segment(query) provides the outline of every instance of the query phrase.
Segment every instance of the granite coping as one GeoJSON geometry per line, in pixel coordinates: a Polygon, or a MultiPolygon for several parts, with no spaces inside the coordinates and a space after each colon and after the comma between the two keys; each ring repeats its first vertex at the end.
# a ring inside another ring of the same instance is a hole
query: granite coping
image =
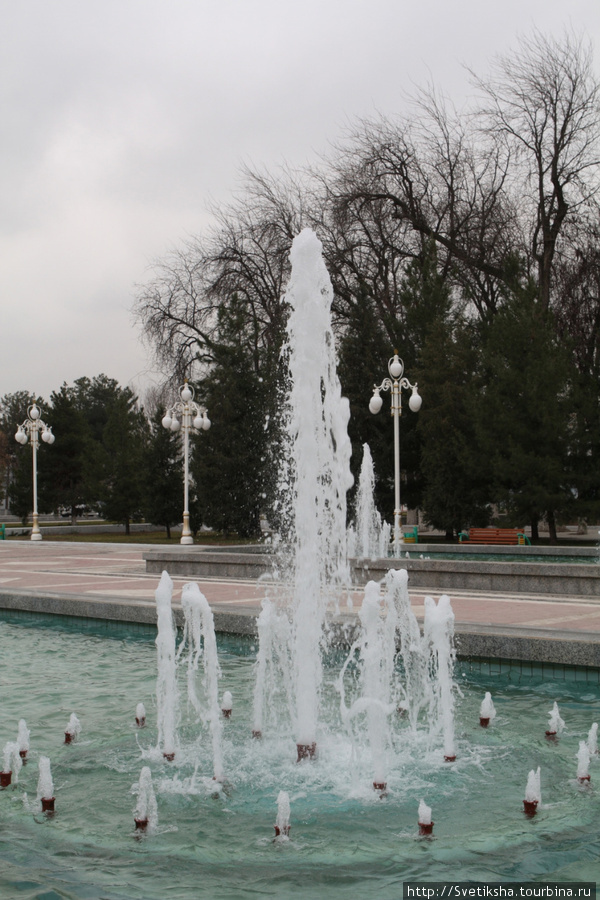
{"type": "MultiPolygon", "coordinates": [[[[541,629],[491,625],[461,622],[456,625],[456,651],[461,658],[491,658],[553,663],[560,665],[600,668],[600,642],[597,634],[569,631],[554,633],[541,629]]],[[[153,601],[137,599],[123,600],[108,596],[65,595],[48,592],[43,595],[33,591],[1,589],[0,594],[0,609],[87,619],[105,620],[127,624],[144,624],[156,628],[156,607],[153,601]]],[[[257,634],[256,623],[258,608],[242,608],[221,604],[212,607],[217,632],[253,636],[257,634]]],[[[330,618],[334,645],[348,646],[355,638],[358,628],[356,614],[344,614],[330,618]]],[[[174,602],[173,611],[178,626],[183,625],[183,612],[180,604],[174,602]]]]}

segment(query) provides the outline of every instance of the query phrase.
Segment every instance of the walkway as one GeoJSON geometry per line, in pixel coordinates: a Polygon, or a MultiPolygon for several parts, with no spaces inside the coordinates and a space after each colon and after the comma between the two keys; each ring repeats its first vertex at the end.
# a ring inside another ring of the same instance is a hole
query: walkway
{"type": "MultiPolygon", "coordinates": [[[[154,595],[158,576],[146,573],[142,554],[150,545],[52,542],[45,540],[35,543],[24,541],[0,541],[0,608],[20,609],[133,621],[155,621],[154,595]]],[[[459,652],[466,655],[542,660],[558,663],[600,666],[600,599],[536,594],[511,595],[496,593],[492,596],[473,591],[452,592],[451,600],[456,619],[459,652]]],[[[261,582],[204,578],[197,581],[214,611],[218,626],[223,630],[250,632],[268,586],[261,582]]],[[[425,588],[409,589],[412,607],[419,620],[424,616],[424,596],[431,593],[437,600],[437,594],[425,588]]],[[[174,605],[179,606],[181,589],[187,578],[174,576],[174,605]]],[[[344,621],[354,621],[354,614],[343,598],[341,610],[344,621]]],[[[358,590],[351,598],[354,612],[360,604],[361,594],[358,590]]]]}

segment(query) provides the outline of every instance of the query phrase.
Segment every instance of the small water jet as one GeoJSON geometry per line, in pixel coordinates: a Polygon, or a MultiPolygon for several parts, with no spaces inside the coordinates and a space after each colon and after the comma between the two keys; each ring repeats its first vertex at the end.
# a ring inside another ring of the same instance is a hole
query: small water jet
{"type": "Polygon", "coordinates": [[[13,774],[15,782],[18,782],[18,775],[23,763],[19,751],[19,747],[17,742],[7,742],[4,747],[3,754],[3,767],[0,773],[0,787],[5,788],[9,786],[12,782],[13,774]]]}
{"type": "Polygon", "coordinates": [[[232,714],[233,704],[233,700],[232,695],[230,691],[225,691],[222,698],[221,703],[221,710],[224,718],[231,718],[232,714]]]}
{"type": "Polygon", "coordinates": [[[565,726],[565,721],[561,718],[557,702],[555,701],[552,708],[549,712],[549,720],[547,729],[545,733],[546,737],[550,739],[555,739],[563,730],[565,726]]]}
{"type": "Polygon", "coordinates": [[[540,766],[535,770],[530,770],[528,777],[526,788],[525,798],[523,802],[525,814],[529,817],[533,817],[537,812],[538,807],[541,803],[541,777],[540,766]]]}
{"type": "Polygon", "coordinates": [[[26,721],[23,718],[19,720],[18,726],[17,741],[20,757],[25,765],[30,747],[30,731],[27,727],[26,721]]]}
{"type": "Polygon", "coordinates": [[[289,837],[290,829],[290,816],[291,814],[289,794],[283,790],[279,792],[277,800],[277,815],[274,827],[276,837],[280,837],[285,838],[289,837]]]}
{"type": "Polygon", "coordinates": [[[141,771],[137,791],[137,803],[134,812],[134,821],[136,830],[142,831],[155,830],[158,823],[158,814],[157,803],[152,780],[150,767],[143,767],[141,771]]]}
{"type": "Polygon", "coordinates": [[[419,804],[418,815],[419,834],[422,836],[428,836],[432,834],[434,822],[432,820],[432,810],[422,799],[419,804]]]}
{"type": "Polygon", "coordinates": [[[144,705],[141,701],[136,707],[135,722],[137,727],[141,728],[145,727],[146,723],[146,710],[144,705]]]}
{"type": "Polygon", "coordinates": [[[64,744],[70,744],[77,740],[81,732],[82,728],[80,721],[75,713],[71,713],[64,735],[64,744]]]}
{"type": "Polygon", "coordinates": [[[491,692],[486,692],[480,707],[479,720],[481,727],[488,727],[491,721],[495,718],[496,714],[495,708],[491,696],[491,692]]]}
{"type": "Polygon", "coordinates": [[[590,752],[586,741],[580,741],[578,751],[576,755],[578,763],[577,768],[577,779],[580,784],[586,783],[590,781],[589,765],[590,763],[590,752]]]}
{"type": "Polygon", "coordinates": [[[54,787],[52,778],[50,761],[47,756],[41,755],[39,759],[39,775],[37,789],[37,798],[41,803],[42,812],[53,813],[55,809],[54,787]]]}

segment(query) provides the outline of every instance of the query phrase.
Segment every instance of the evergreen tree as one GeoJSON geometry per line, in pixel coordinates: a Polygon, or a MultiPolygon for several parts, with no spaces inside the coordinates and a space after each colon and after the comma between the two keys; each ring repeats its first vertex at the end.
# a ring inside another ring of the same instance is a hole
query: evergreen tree
{"type": "Polygon", "coordinates": [[[171,527],[181,521],[183,505],[183,474],[179,440],[177,435],[163,427],[161,423],[165,413],[164,408],[158,408],[152,419],[148,442],[145,449],[144,482],[144,513],[146,521],[163,526],[167,533],[167,538],[171,538],[171,527]]]}
{"type": "Polygon", "coordinates": [[[549,525],[551,541],[556,542],[556,516],[572,512],[575,497],[572,488],[573,394],[576,374],[567,339],[557,337],[551,314],[541,315],[532,291],[513,295],[485,330],[482,360],[484,384],[476,410],[479,451],[490,463],[496,497],[505,505],[509,521],[517,527],[531,522],[533,536],[537,538],[539,518],[545,517],[549,525]]]}
{"type": "Polygon", "coordinates": [[[134,398],[128,399],[126,392],[122,392],[112,403],[109,409],[107,422],[103,431],[103,445],[98,445],[94,457],[94,477],[97,495],[101,501],[105,516],[124,524],[128,535],[131,521],[142,517],[142,511],[144,496],[144,481],[143,466],[147,432],[147,424],[143,415],[138,409],[134,398]]]}
{"type": "Polygon", "coordinates": [[[52,407],[47,417],[53,429],[56,439],[51,452],[45,455],[44,462],[39,471],[40,503],[48,509],[58,510],[61,506],[70,509],[72,523],[76,520],[77,508],[86,505],[88,499],[84,477],[84,460],[89,441],[88,427],[83,415],[77,406],[72,390],[64,384],[59,390],[51,395],[52,407]]]}
{"type": "Polygon", "coordinates": [[[201,384],[201,393],[212,420],[212,429],[193,438],[194,449],[191,466],[203,521],[215,529],[245,537],[258,537],[260,533],[260,514],[268,505],[273,476],[269,468],[269,444],[272,433],[273,410],[276,397],[276,347],[270,352],[260,348],[257,339],[258,325],[243,302],[236,295],[220,305],[218,316],[218,339],[209,343],[211,371],[201,384]]]}
{"type": "Polygon", "coordinates": [[[426,398],[420,413],[418,427],[422,449],[421,464],[424,483],[423,506],[426,519],[433,527],[444,531],[449,540],[461,530],[471,526],[484,526],[488,524],[490,512],[490,487],[488,473],[481,463],[476,445],[474,405],[477,401],[476,371],[478,350],[473,327],[461,326],[452,330],[447,320],[439,319],[431,330],[422,350],[419,377],[420,387],[426,398]]]}

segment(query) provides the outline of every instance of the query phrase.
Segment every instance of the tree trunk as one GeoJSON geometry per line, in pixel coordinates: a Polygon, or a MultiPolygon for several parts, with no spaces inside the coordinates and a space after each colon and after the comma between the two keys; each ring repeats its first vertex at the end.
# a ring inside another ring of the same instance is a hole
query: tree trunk
{"type": "Polygon", "coordinates": [[[539,543],[539,535],[538,520],[537,516],[532,518],[531,523],[531,535],[532,543],[539,543]]]}
{"type": "Polygon", "coordinates": [[[130,521],[128,517],[125,521],[125,534],[128,535],[130,534],[130,521]]]}
{"type": "Polygon", "coordinates": [[[167,524],[166,527],[166,531],[167,539],[170,540],[171,538],[171,529],[169,524],[167,524]]]}
{"type": "Polygon", "coordinates": [[[547,518],[549,530],[549,536],[550,544],[555,545],[558,543],[555,515],[553,510],[547,512],[547,518]]]}

